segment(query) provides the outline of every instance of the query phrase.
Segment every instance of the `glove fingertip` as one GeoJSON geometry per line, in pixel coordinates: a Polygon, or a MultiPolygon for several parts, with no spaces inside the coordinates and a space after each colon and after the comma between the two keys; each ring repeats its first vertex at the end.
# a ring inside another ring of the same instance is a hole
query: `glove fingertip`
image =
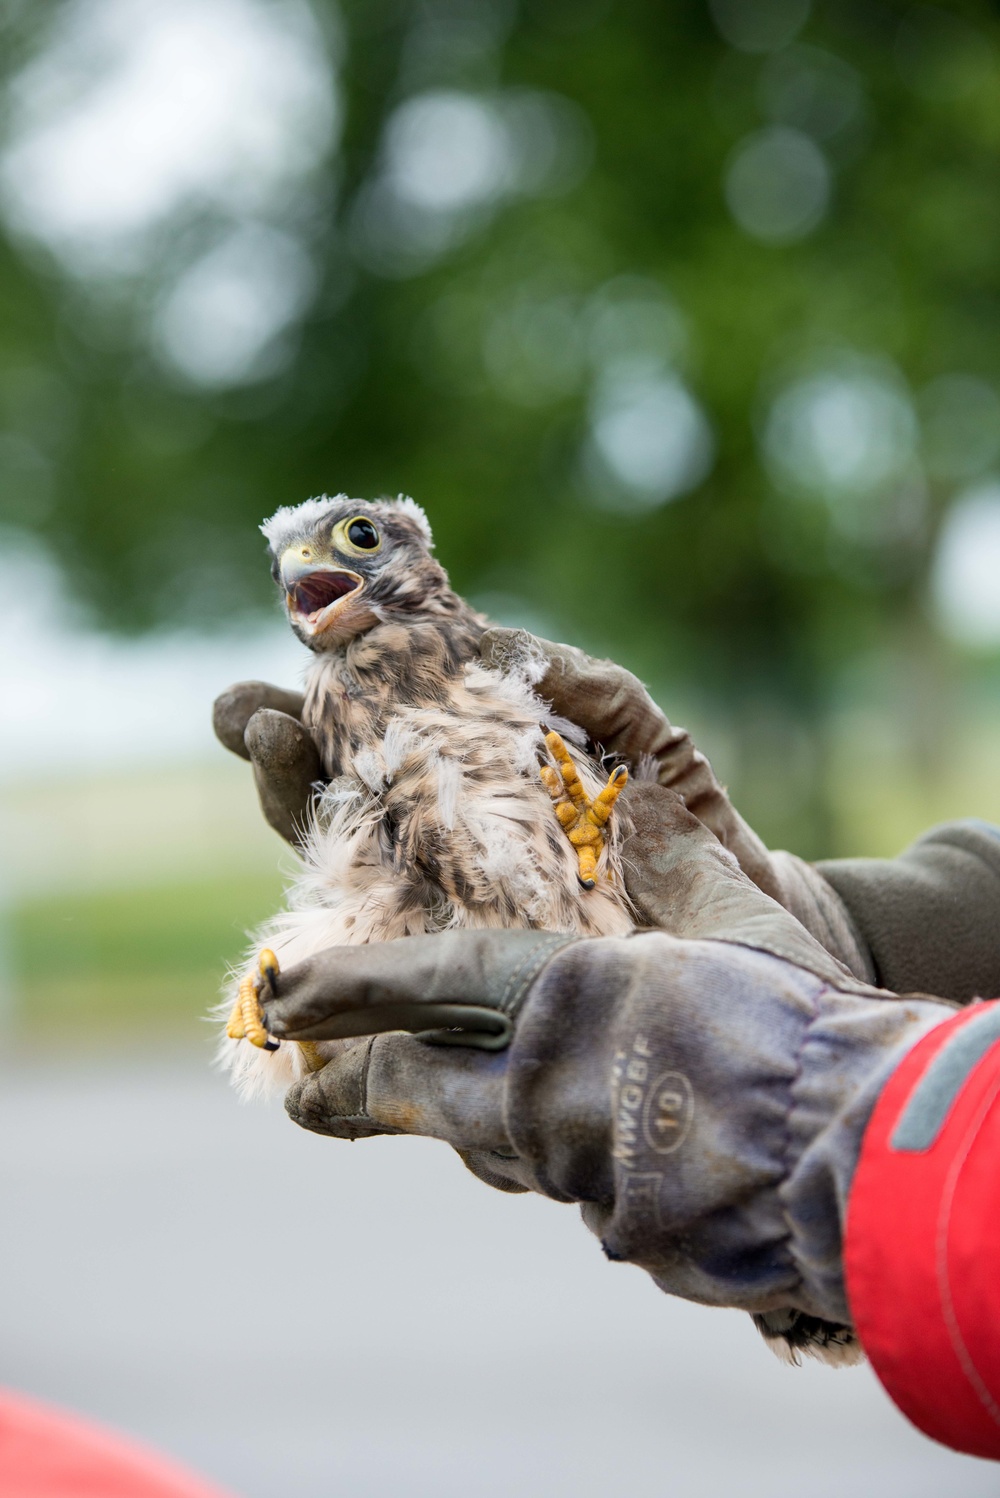
{"type": "Polygon", "coordinates": [[[263,707],[255,712],[248,721],[244,733],[244,743],[247,754],[255,764],[281,771],[308,775],[310,779],[318,779],[323,771],[317,747],[311,735],[298,719],[275,709],[263,707]]]}
{"type": "Polygon", "coordinates": [[[243,739],[247,725],[256,712],[262,708],[272,709],[297,719],[301,718],[304,707],[303,695],[257,680],[236,682],[217,697],[213,705],[213,728],[220,742],[232,752],[246,759],[251,757],[243,739]]]}
{"type": "Polygon", "coordinates": [[[338,1116],[332,1114],[318,1079],[319,1073],[302,1079],[291,1086],[286,1093],[284,1101],[285,1111],[293,1122],[306,1131],[340,1137],[345,1132],[338,1116]]]}
{"type": "Polygon", "coordinates": [[[547,658],[542,643],[526,629],[497,626],[490,626],[480,639],[480,655],[485,665],[495,669],[507,671],[521,667],[530,660],[547,658]]]}
{"type": "Polygon", "coordinates": [[[300,1123],[305,1110],[303,1106],[303,1093],[312,1078],[306,1078],[295,1082],[288,1089],[284,1098],[285,1111],[294,1122],[300,1123]]]}
{"type": "Polygon", "coordinates": [[[240,683],[230,688],[217,696],[213,704],[212,713],[213,730],[220,743],[231,752],[244,759],[250,759],[250,754],[244,743],[244,733],[248,718],[248,710],[245,704],[244,684],[240,683]]]}

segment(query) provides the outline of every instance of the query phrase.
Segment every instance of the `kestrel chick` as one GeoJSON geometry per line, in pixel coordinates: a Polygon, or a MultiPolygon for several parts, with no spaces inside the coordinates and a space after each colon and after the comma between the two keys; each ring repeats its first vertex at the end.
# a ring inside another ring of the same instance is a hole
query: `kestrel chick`
{"type": "Polygon", "coordinates": [[[574,726],[558,719],[532,689],[544,668],[527,653],[501,671],[483,666],[477,646],[489,622],[455,593],[432,551],[431,531],[422,510],[409,498],[371,503],[336,496],[281,509],[262,526],[291,628],[315,655],[307,674],[304,722],[315,738],[329,783],[321,792],[301,849],[304,867],[288,894],[287,907],[258,932],[230,1021],[228,1047],[235,1079],[245,1088],[284,1087],[304,1066],[319,1064],[340,1042],[266,1050],[251,996],[262,980],[258,953],[267,948],[264,963],[287,967],[331,945],[364,943],[461,927],[524,927],[591,935],[623,934],[634,924],[618,866],[619,820],[610,810],[628,774],[621,765],[609,777],[574,726]]]}

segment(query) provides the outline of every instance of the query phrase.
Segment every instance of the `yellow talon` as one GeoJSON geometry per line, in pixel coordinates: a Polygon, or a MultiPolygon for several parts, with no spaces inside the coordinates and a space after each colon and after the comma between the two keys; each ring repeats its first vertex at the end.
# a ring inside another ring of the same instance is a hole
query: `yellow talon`
{"type": "MultiPolygon", "coordinates": [[[[262,1013],[259,995],[261,986],[266,983],[274,994],[280,970],[277,958],[273,951],[265,948],[260,952],[258,962],[258,976],[245,977],[240,984],[238,997],[227,1024],[227,1036],[234,1040],[246,1039],[259,1048],[271,1051],[278,1049],[279,1042],[269,1036],[262,1022],[262,1013]]],[[[309,1071],[321,1070],[326,1061],[315,1043],[306,1041],[298,1043],[309,1071]]]]}
{"type": "Polygon", "coordinates": [[[259,978],[252,976],[245,977],[240,983],[237,999],[227,1024],[227,1036],[235,1041],[245,1039],[258,1048],[272,1050],[277,1048],[278,1043],[269,1036],[262,1022],[262,1013],[259,995],[259,982],[263,981],[273,988],[279,971],[276,955],[269,949],[264,949],[260,954],[258,965],[259,978]]]}
{"type": "Polygon", "coordinates": [[[267,1046],[268,1036],[262,1021],[262,1013],[255,980],[247,977],[241,984],[239,994],[241,1013],[245,1038],[252,1044],[262,1049],[267,1046]]]}
{"type": "Polygon", "coordinates": [[[227,1025],[226,1033],[229,1038],[235,1040],[241,1040],[245,1038],[245,1032],[243,1024],[241,998],[238,997],[231,1012],[227,1025]]]}
{"type": "Polygon", "coordinates": [[[579,880],[586,889],[594,889],[598,862],[606,841],[603,830],[609,819],[613,806],[628,780],[628,772],[625,766],[618,766],[609,777],[607,784],[592,801],[587,795],[575,765],[560,735],[553,730],[546,735],[546,745],[559,766],[558,772],[550,765],[541,766],[541,778],[554,802],[555,814],[577,853],[579,880]]]}

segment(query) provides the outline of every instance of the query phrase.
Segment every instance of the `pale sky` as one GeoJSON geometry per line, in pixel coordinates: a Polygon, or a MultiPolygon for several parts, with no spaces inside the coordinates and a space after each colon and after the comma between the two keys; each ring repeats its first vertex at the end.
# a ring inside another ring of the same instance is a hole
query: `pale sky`
{"type": "Polygon", "coordinates": [[[70,767],[91,772],[209,758],[219,752],[209,723],[213,698],[236,679],[263,678],[288,686],[298,686],[309,657],[276,610],[273,622],[253,623],[227,634],[166,633],[137,639],[118,639],[95,631],[65,599],[56,571],[40,552],[31,547],[0,554],[0,698],[4,705],[0,750],[0,779],[20,779],[70,767]]]}

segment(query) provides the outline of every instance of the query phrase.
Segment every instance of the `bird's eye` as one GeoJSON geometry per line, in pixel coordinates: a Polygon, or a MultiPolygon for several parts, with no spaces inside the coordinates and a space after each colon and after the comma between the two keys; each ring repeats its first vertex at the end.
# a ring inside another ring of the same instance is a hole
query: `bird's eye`
{"type": "Polygon", "coordinates": [[[364,516],[354,516],[338,523],[333,530],[331,541],[334,549],[349,555],[370,556],[379,550],[383,541],[379,530],[373,521],[364,516]]]}
{"type": "Polygon", "coordinates": [[[381,539],[378,530],[370,520],[359,516],[348,523],[345,528],[346,537],[355,548],[366,551],[372,551],[378,548],[381,539]]]}

